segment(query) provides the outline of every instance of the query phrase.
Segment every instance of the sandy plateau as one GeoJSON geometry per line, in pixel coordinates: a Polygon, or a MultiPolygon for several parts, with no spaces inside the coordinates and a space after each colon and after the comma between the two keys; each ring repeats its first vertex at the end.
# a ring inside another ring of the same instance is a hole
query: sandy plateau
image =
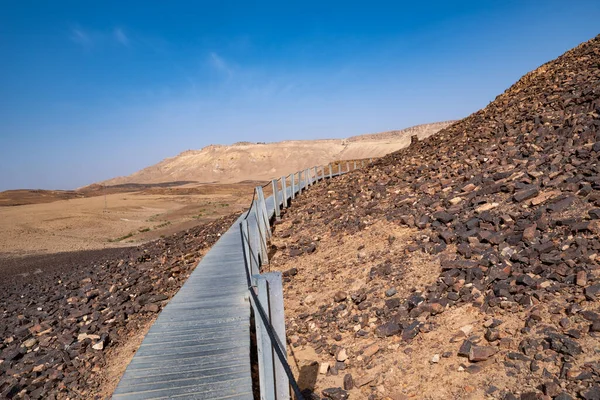
{"type": "Polygon", "coordinates": [[[90,197],[74,198],[39,204],[30,204],[11,207],[0,207],[0,258],[38,254],[132,246],[146,242],[235,212],[239,212],[248,205],[251,199],[254,183],[242,183],[233,185],[187,185],[169,188],[152,188],[138,191],[111,193],[105,197],[101,195],[90,197]]]}

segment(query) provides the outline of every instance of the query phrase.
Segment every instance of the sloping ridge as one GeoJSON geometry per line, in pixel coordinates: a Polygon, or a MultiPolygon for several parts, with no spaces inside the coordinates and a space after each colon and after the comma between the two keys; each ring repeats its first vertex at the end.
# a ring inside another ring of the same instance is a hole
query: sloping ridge
{"type": "Polygon", "coordinates": [[[428,137],[454,121],[448,121],[431,124],[425,124],[399,131],[386,132],[372,135],[357,136],[347,139],[302,140],[271,143],[259,143],[239,142],[230,146],[220,145],[211,145],[199,150],[189,150],[125,177],[120,177],[101,182],[109,186],[131,183],[143,184],[179,181],[186,181],[232,183],[248,180],[263,180],[287,174],[315,165],[324,165],[335,160],[363,159],[380,157],[409,145],[411,135],[415,134],[422,138],[428,137]]]}
{"type": "MultiPolygon", "coordinates": [[[[319,361],[339,366],[335,356],[344,347],[345,372],[355,377],[347,389],[361,398],[414,395],[425,398],[472,398],[535,399],[600,398],[600,367],[597,354],[600,347],[600,239],[600,35],[527,74],[486,107],[417,144],[379,159],[371,167],[336,179],[325,187],[318,187],[296,203],[281,226],[278,248],[283,249],[273,260],[275,269],[296,268],[285,288],[287,297],[297,293],[307,300],[294,310],[292,298],[286,314],[292,345],[324,350],[319,361]],[[295,238],[320,238],[317,252],[302,255],[302,242],[293,242],[295,238]],[[388,231],[377,248],[363,237],[374,233],[383,225],[388,231]],[[342,254],[331,255],[330,248],[343,246],[350,241],[353,250],[346,260],[342,254]],[[338,263],[352,269],[349,281],[335,280],[346,272],[338,263]],[[389,366],[398,365],[402,372],[396,374],[389,366]],[[430,280],[421,279],[419,274],[433,276],[430,280]],[[403,234],[401,241],[391,234],[403,234]]],[[[317,381],[317,390],[333,385],[331,381],[317,381]]]]}

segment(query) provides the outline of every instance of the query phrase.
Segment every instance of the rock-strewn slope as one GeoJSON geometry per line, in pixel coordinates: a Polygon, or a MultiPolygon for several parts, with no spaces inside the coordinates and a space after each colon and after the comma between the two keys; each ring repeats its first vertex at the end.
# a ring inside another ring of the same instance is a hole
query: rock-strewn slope
{"type": "Polygon", "coordinates": [[[369,167],[316,187],[298,200],[286,216],[274,243],[279,250],[273,259],[274,268],[286,270],[287,322],[292,348],[299,354],[311,353],[322,369],[316,384],[317,392],[331,398],[344,398],[348,393],[359,398],[415,398],[600,399],[600,236],[600,35],[524,76],[490,105],[424,141],[379,160],[369,167]]]}
{"type": "Polygon", "coordinates": [[[135,248],[71,253],[10,260],[11,265],[0,269],[0,398],[39,399],[84,399],[109,397],[126,365],[136,349],[129,342],[153,321],[163,306],[177,291],[193,270],[204,253],[233,222],[234,215],[135,248]]]}

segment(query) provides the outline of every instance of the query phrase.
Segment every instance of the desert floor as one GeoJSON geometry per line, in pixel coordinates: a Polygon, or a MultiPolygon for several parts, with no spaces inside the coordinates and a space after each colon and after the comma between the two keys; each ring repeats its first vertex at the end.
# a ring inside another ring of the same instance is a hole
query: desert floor
{"type": "Polygon", "coordinates": [[[63,199],[52,202],[43,199],[44,203],[0,207],[0,260],[31,255],[132,246],[152,240],[228,214],[242,212],[250,203],[255,182],[225,185],[209,184],[193,184],[170,188],[151,188],[139,191],[112,193],[102,196],[63,199]]]}

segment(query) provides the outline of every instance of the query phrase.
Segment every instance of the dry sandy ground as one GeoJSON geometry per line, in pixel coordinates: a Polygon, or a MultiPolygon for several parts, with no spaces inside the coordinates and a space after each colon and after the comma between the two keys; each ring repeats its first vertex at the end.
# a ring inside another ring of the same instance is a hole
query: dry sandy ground
{"type": "Polygon", "coordinates": [[[254,184],[190,186],[165,189],[151,189],[139,192],[119,193],[102,196],[61,200],[50,203],[25,205],[10,207],[0,207],[0,260],[5,257],[128,246],[139,244],[234,212],[241,212],[250,202],[254,184]]]}
{"type": "MultiPolygon", "coordinates": [[[[500,309],[495,317],[501,320],[499,354],[475,366],[457,354],[464,339],[484,342],[485,322],[492,319],[470,304],[448,309],[437,315],[422,316],[423,321],[428,328],[408,343],[397,335],[385,338],[376,337],[371,332],[383,322],[371,313],[369,319],[350,305],[342,319],[351,321],[360,316],[352,331],[339,332],[332,330],[319,314],[322,310],[335,304],[334,297],[339,290],[349,294],[367,287],[370,301],[377,305],[388,299],[384,291],[393,288],[398,292],[393,297],[406,298],[415,292],[421,292],[438,279],[440,268],[439,257],[408,250],[409,246],[419,234],[418,230],[401,227],[381,220],[352,235],[343,234],[333,235],[326,229],[288,236],[297,221],[292,208],[291,216],[284,216],[271,241],[277,250],[271,259],[270,270],[281,271],[297,268],[297,275],[284,279],[284,296],[289,359],[302,390],[308,388],[319,394],[326,388],[343,387],[344,375],[351,374],[356,386],[349,391],[350,398],[398,400],[415,399],[474,399],[495,398],[504,390],[534,390],[537,381],[544,371],[558,372],[550,354],[542,352],[537,373],[529,373],[529,363],[509,359],[525,374],[510,375],[504,368],[505,354],[518,351],[519,342],[526,337],[520,329],[532,310],[500,309]],[[386,259],[401,260],[402,276],[385,280],[370,277],[371,269],[386,259]],[[325,363],[332,368],[336,363],[336,355],[329,350],[332,346],[345,349],[348,356],[344,369],[334,374],[317,372],[325,363]],[[315,253],[292,256],[290,251],[301,241],[317,243],[315,253]],[[354,333],[362,329],[371,333],[362,337],[354,333]]],[[[591,338],[582,341],[584,352],[573,359],[575,375],[583,370],[583,365],[594,361],[598,342],[591,338]]],[[[558,319],[547,310],[565,301],[557,296],[546,305],[536,307],[544,321],[558,319]]]]}

